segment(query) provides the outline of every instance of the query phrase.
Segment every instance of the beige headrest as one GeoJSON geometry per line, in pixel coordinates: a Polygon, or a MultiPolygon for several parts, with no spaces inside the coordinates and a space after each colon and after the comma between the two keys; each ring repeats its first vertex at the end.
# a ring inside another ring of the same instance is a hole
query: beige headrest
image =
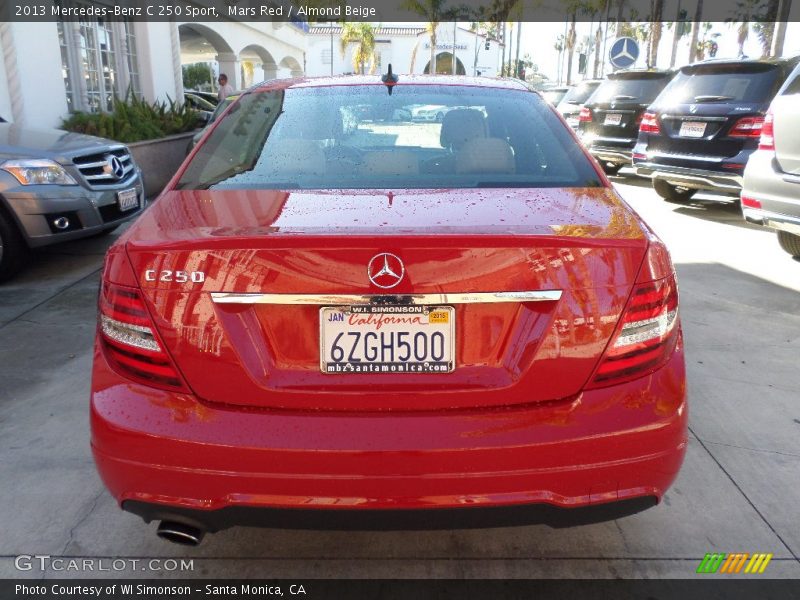
{"type": "Polygon", "coordinates": [[[366,176],[375,175],[415,175],[419,173],[419,163],[417,158],[412,152],[404,151],[376,151],[365,154],[363,160],[362,171],[366,176]]]}
{"type": "Polygon", "coordinates": [[[486,118],[481,111],[474,109],[453,109],[445,114],[440,133],[440,142],[443,148],[460,149],[467,141],[477,138],[485,138],[487,134],[486,118]]]}
{"type": "Polygon", "coordinates": [[[468,141],[456,155],[456,173],[503,173],[510,174],[515,172],[515,162],[512,148],[506,141],[499,138],[479,138],[468,141]]]}

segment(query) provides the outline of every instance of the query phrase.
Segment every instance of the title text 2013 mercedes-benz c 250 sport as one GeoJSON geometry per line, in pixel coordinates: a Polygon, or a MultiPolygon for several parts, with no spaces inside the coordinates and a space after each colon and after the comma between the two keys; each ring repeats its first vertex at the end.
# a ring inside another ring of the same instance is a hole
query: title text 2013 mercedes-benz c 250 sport
{"type": "Polygon", "coordinates": [[[103,271],[91,399],[92,447],[102,480],[124,509],[160,524],[162,538],[196,544],[205,533],[241,523],[305,527],[468,526],[519,519],[556,525],[622,516],[657,504],[678,473],[688,440],[685,376],[675,273],[665,246],[618,195],[551,106],[519,81],[393,75],[272,81],[246,91],[212,127],[153,206],[109,250],[103,271]],[[396,119],[414,104],[447,107],[442,123],[396,119]]]}

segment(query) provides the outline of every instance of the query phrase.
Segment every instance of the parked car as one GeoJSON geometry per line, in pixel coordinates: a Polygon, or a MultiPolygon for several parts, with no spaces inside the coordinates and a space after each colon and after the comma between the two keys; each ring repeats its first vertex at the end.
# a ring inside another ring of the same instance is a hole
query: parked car
{"type": "Polygon", "coordinates": [[[210,127],[229,105],[237,99],[240,95],[227,96],[223,101],[219,102],[203,128],[198,130],[193,136],[188,145],[186,151],[187,155],[192,150],[199,140],[205,133],[208,127],[210,127]]]}
{"type": "Polygon", "coordinates": [[[614,175],[622,168],[631,165],[632,153],[637,140],[639,126],[646,109],[661,92],[673,76],[673,72],[664,70],[630,70],[612,73],[600,84],[581,110],[579,117],[579,133],[584,144],[601,165],[607,174],[614,175]]]}
{"type": "Polygon", "coordinates": [[[209,102],[207,99],[193,92],[184,92],[184,103],[199,113],[203,122],[208,123],[216,108],[217,104],[209,102]]]}
{"type": "Polygon", "coordinates": [[[541,90],[541,93],[544,99],[554,106],[557,106],[563,99],[570,89],[570,86],[556,86],[550,87],[541,90]]]}
{"type": "Polygon", "coordinates": [[[411,117],[413,121],[442,122],[449,109],[449,107],[442,105],[419,105],[411,108],[411,117]]]}
{"type": "Polygon", "coordinates": [[[188,90],[185,92],[201,98],[207,102],[215,107],[219,102],[217,92],[211,92],[195,90],[188,90]]]}
{"type": "Polygon", "coordinates": [[[602,80],[587,80],[576,84],[569,89],[561,100],[557,105],[557,109],[573,129],[577,130],[579,125],[579,119],[581,110],[592,94],[602,82],[602,80]]]}
{"type": "Polygon", "coordinates": [[[128,148],[113,141],[56,129],[37,129],[6,122],[0,119],[0,282],[9,279],[23,267],[29,249],[110,232],[122,223],[137,216],[146,206],[141,174],[128,148]]]}
{"type": "Polygon", "coordinates": [[[401,77],[387,89],[376,75],[274,81],[248,90],[218,121],[158,200],[108,251],[103,273],[91,395],[92,450],[102,479],[123,509],[159,523],[160,537],[194,545],[207,533],[236,524],[326,526],[348,520],[356,527],[416,516],[447,526],[486,514],[477,509],[539,504],[538,517],[550,522],[616,518],[657,504],[677,474],[687,445],[686,384],[675,272],[666,247],[622,199],[548,103],[518,80],[425,76],[401,77]],[[345,136],[337,119],[368,103],[388,114],[411,99],[449,109],[440,124],[359,123],[357,135],[345,136]]]}
{"type": "Polygon", "coordinates": [[[800,65],[797,65],[774,99],[765,117],[758,148],[750,157],[744,172],[743,188],[741,195],[741,205],[744,217],[750,222],[775,229],[781,247],[792,256],[800,258],[800,65]]]}
{"type": "Polygon", "coordinates": [[[773,97],[796,63],[798,59],[766,59],[762,60],[710,60],[682,67],[670,84],[655,101],[643,118],[637,143],[632,156],[637,175],[651,177],[654,189],[664,199],[675,202],[687,201],[699,190],[708,190],[739,197],[742,185],[743,171],[750,156],[757,148],[766,111],[773,97]]]}

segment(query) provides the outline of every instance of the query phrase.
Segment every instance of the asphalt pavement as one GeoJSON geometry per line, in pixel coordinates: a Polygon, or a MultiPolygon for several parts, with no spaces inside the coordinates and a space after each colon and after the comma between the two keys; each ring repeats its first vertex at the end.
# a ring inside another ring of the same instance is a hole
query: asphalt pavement
{"type": "Polygon", "coordinates": [[[156,527],[118,509],[96,474],[89,449],[88,401],[97,287],[104,250],[115,236],[66,244],[36,252],[30,270],[0,288],[0,457],[0,577],[174,576],[179,577],[440,577],[547,578],[693,577],[700,560],[709,552],[773,553],[768,576],[800,578],[800,301],[800,265],[780,249],[774,234],[743,222],[735,202],[706,194],[685,205],[667,203],[658,198],[646,182],[630,176],[613,178],[620,192],[670,247],[678,271],[689,383],[691,437],[684,468],[662,504],[643,513],[611,522],[557,530],[543,525],[473,530],[378,532],[345,532],[236,528],[211,535],[197,548],[178,547],[155,537],[156,527]],[[21,554],[93,560],[92,569],[72,570],[39,569],[42,560],[17,560],[21,554]],[[170,558],[193,560],[191,571],[174,571],[170,558]],[[125,559],[124,572],[98,571],[125,559]]]}

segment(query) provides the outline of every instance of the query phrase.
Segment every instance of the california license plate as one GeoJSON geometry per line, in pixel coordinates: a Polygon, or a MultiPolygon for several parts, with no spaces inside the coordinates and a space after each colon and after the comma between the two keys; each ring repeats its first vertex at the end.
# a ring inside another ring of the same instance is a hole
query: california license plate
{"type": "Polygon", "coordinates": [[[697,122],[687,121],[682,123],[678,134],[682,137],[686,137],[699,138],[705,136],[706,122],[697,122]]]}
{"type": "Polygon", "coordinates": [[[455,308],[449,306],[393,305],[326,306],[320,309],[320,368],[323,373],[330,374],[376,373],[383,374],[427,374],[452,372],[455,367],[455,308]]]}
{"type": "Polygon", "coordinates": [[[604,120],[604,125],[620,125],[622,118],[622,114],[618,113],[607,113],[604,120]]]}
{"type": "Polygon", "coordinates": [[[138,207],[138,195],[136,189],[127,189],[129,190],[124,190],[117,193],[117,200],[120,211],[124,212],[138,207]]]}

